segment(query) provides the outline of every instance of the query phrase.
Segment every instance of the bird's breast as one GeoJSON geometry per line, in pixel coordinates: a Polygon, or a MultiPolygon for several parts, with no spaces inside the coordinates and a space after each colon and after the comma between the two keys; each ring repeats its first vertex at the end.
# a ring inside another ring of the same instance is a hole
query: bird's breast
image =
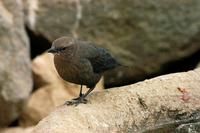
{"type": "Polygon", "coordinates": [[[55,56],[54,59],[54,63],[58,73],[64,80],[77,84],[89,85],[96,84],[98,81],[100,77],[99,75],[94,73],[91,65],[87,60],[75,58],[67,59],[60,58],[55,56]]]}
{"type": "Polygon", "coordinates": [[[76,62],[72,59],[68,60],[70,59],[63,59],[55,56],[54,59],[54,63],[57,71],[60,76],[65,80],[70,81],[74,81],[78,80],[79,71],[76,62]]]}

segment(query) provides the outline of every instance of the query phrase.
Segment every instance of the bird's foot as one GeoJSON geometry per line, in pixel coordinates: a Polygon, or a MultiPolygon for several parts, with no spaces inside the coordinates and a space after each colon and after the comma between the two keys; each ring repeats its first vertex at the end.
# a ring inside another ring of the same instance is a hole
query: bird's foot
{"type": "Polygon", "coordinates": [[[81,103],[86,104],[87,102],[87,100],[82,97],[77,97],[79,98],[76,98],[70,101],[66,101],[64,105],[75,105],[76,106],[81,103]]]}
{"type": "MultiPolygon", "coordinates": [[[[83,94],[81,93],[80,92],[79,97],[72,99],[73,100],[78,100],[82,98],[83,94]]],[[[86,99],[85,98],[85,100],[86,100],[86,99]]]]}

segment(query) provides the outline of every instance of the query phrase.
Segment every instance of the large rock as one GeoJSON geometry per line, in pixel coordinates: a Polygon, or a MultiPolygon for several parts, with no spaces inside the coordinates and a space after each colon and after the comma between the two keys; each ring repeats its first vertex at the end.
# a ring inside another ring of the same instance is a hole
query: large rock
{"type": "Polygon", "coordinates": [[[175,0],[155,0],[151,1],[145,0],[55,0],[50,2],[47,0],[28,0],[26,8],[26,19],[30,29],[37,34],[39,34],[51,41],[61,36],[72,34],[81,38],[93,41],[104,47],[108,48],[118,60],[122,62],[123,64],[132,66],[130,69],[126,68],[110,72],[105,76],[106,85],[118,85],[127,83],[142,79],[146,76],[164,71],[165,69],[163,65],[173,61],[178,60],[191,55],[200,49],[200,41],[199,37],[200,33],[200,1],[196,0],[185,1],[175,0]]]}
{"type": "Polygon", "coordinates": [[[0,0],[0,57],[0,96],[0,127],[4,126],[9,124],[17,118],[21,112],[25,102],[29,95],[31,91],[32,87],[31,66],[29,54],[29,42],[24,29],[23,14],[23,4],[21,0],[0,0]]]}
{"type": "MultiPolygon", "coordinates": [[[[33,60],[32,67],[34,77],[35,85],[37,90],[33,93],[28,101],[27,105],[24,110],[24,111],[20,120],[20,125],[23,126],[29,126],[37,124],[41,119],[45,117],[58,106],[62,105],[67,100],[78,97],[80,86],[78,85],[72,84],[68,82],[63,81],[58,75],[55,69],[53,62],[53,56],[50,54],[46,54],[46,53],[42,55],[37,57],[33,60]]],[[[97,85],[95,89],[95,91],[100,91],[104,89],[103,84],[103,78],[97,85]]],[[[87,90],[86,87],[82,87],[84,92],[87,90]]]]}
{"type": "MultiPolygon", "coordinates": [[[[161,76],[131,85],[96,93],[94,91],[88,98],[89,102],[86,104],[81,104],[77,106],[68,106],[64,105],[59,107],[48,116],[41,121],[40,121],[33,131],[33,133],[81,133],[79,132],[88,133],[171,133],[175,131],[177,126],[183,124],[200,121],[200,88],[199,90],[200,82],[200,68],[192,71],[161,76]]],[[[199,127],[197,124],[196,129],[199,127]]]]}

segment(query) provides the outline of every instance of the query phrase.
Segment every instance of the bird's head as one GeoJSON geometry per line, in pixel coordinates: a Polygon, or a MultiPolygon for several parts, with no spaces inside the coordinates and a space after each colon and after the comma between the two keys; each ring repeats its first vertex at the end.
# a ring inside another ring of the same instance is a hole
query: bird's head
{"type": "Polygon", "coordinates": [[[76,40],[72,37],[61,37],[59,38],[54,41],[53,42],[51,48],[47,50],[48,53],[52,53],[58,55],[68,55],[73,53],[73,51],[74,47],[73,47],[76,42],[75,42],[76,40]]]}

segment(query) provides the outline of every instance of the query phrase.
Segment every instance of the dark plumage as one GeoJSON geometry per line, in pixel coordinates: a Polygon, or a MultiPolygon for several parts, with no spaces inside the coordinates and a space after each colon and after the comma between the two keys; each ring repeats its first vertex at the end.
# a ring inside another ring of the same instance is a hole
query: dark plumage
{"type": "Polygon", "coordinates": [[[65,102],[68,104],[72,104],[85,103],[86,101],[85,99],[88,94],[93,90],[100,79],[102,75],[102,73],[108,70],[115,68],[120,65],[109,53],[106,49],[90,44],[92,43],[77,40],[71,37],[62,37],[57,39],[53,42],[52,47],[47,51],[54,54],[54,63],[57,70],[60,76],[65,80],[76,84],[80,84],[81,86],[79,97],[71,101],[65,102]],[[86,85],[89,89],[86,93],[87,94],[82,94],[82,85],[86,85]]]}

